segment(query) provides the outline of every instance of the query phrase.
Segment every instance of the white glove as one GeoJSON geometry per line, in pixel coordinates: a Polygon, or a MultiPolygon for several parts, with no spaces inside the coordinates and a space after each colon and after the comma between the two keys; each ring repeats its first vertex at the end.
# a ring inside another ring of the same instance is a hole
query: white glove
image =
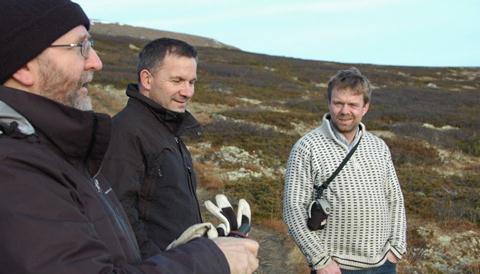
{"type": "Polygon", "coordinates": [[[209,239],[213,239],[218,237],[218,234],[216,229],[213,224],[209,223],[199,223],[201,224],[196,224],[191,226],[184,231],[178,238],[171,243],[170,243],[166,249],[167,250],[174,248],[179,245],[184,244],[192,240],[203,236],[207,236],[209,239]]]}
{"type": "Polygon", "coordinates": [[[249,204],[247,203],[245,199],[240,199],[238,205],[237,214],[235,215],[233,208],[229,202],[226,196],[222,194],[218,194],[215,198],[217,206],[208,200],[205,203],[206,209],[210,212],[215,216],[220,219],[221,223],[217,228],[218,234],[220,236],[226,236],[247,237],[249,232],[251,228],[251,212],[249,204]]]}

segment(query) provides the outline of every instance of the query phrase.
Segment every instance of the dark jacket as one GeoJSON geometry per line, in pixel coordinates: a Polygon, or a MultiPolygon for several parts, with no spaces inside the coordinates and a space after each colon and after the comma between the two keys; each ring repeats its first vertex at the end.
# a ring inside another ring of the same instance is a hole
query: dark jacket
{"type": "Polygon", "coordinates": [[[108,178],[126,211],[138,240],[143,256],[147,256],[164,249],[187,228],[194,224],[202,222],[196,194],[196,177],[193,169],[191,156],[180,136],[187,134],[200,135],[200,125],[189,112],[177,113],[165,109],[155,102],[139,93],[137,85],[129,84],[126,93],[129,98],[127,106],[113,118],[112,137],[109,150],[106,155],[103,165],[102,173],[108,178]]]}
{"type": "Polygon", "coordinates": [[[193,241],[169,252],[163,253],[142,261],[135,239],[124,213],[113,192],[98,173],[110,135],[110,118],[105,115],[75,110],[34,94],[0,86],[0,264],[2,273],[66,273],[70,274],[85,273],[229,273],[228,265],[224,256],[213,242],[204,238],[193,241]]]}

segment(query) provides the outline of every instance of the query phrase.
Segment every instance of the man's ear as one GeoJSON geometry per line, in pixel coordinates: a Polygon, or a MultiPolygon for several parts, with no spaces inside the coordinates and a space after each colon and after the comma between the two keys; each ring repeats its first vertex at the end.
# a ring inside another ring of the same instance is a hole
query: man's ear
{"type": "Polygon", "coordinates": [[[31,67],[31,63],[29,62],[16,71],[11,77],[14,80],[20,84],[24,86],[30,87],[34,85],[35,83],[35,79],[34,74],[31,67]]]}
{"type": "Polygon", "coordinates": [[[141,85],[140,89],[144,95],[148,97],[149,93],[149,92],[151,89],[151,83],[153,79],[151,78],[153,78],[151,74],[147,69],[144,69],[139,72],[140,87],[141,85]]]}
{"type": "Polygon", "coordinates": [[[369,103],[366,103],[363,108],[363,115],[364,115],[368,112],[369,108],[369,103]]]}

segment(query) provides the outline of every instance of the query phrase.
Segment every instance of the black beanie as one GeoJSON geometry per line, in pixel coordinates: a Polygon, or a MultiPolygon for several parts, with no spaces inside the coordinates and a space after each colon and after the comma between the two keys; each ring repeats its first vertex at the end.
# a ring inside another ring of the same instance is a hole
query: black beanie
{"type": "Polygon", "coordinates": [[[4,83],[19,69],[33,59],[49,46],[57,39],[77,26],[82,25],[89,29],[90,23],[88,18],[79,5],[68,0],[0,0],[0,84],[4,83]]]}

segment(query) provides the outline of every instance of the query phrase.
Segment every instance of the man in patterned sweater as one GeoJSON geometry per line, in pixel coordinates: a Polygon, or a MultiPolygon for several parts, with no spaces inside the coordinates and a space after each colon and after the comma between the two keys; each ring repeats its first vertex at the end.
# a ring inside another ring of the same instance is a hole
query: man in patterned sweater
{"type": "Polygon", "coordinates": [[[321,125],[304,136],[294,145],[289,158],[285,178],[284,201],[284,219],[294,240],[305,255],[313,273],[319,274],[372,273],[396,273],[396,263],[406,251],[406,221],[403,197],[392,161],[390,152],[383,140],[369,133],[361,122],[362,118],[368,112],[371,93],[371,89],[368,79],[355,68],[340,71],[328,82],[328,101],[329,113],[325,114],[321,125]],[[321,186],[337,168],[348,153],[358,143],[360,143],[350,159],[324,192],[323,197],[331,204],[330,213],[325,228],[312,231],[307,226],[307,209],[315,198],[314,186],[321,186]]]}

